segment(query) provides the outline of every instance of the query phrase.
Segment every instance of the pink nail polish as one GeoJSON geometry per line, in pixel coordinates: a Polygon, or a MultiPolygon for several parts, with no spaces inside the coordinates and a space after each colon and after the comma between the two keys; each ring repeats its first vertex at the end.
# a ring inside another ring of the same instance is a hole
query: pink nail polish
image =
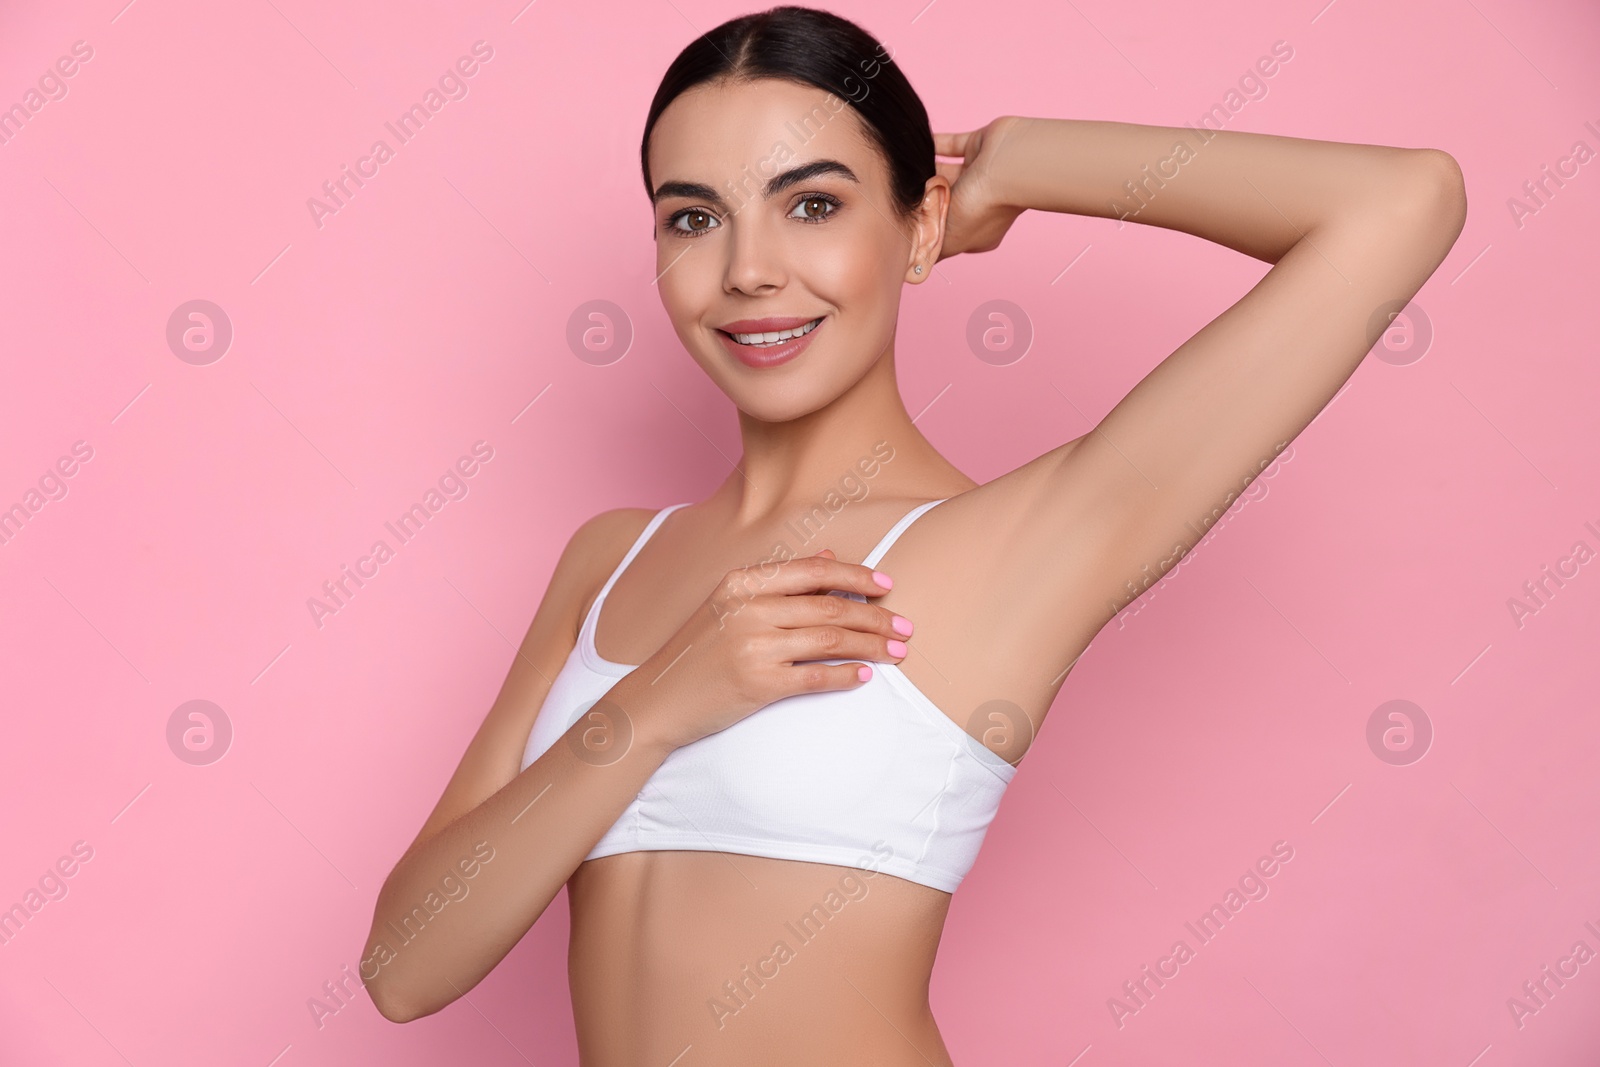
{"type": "Polygon", "coordinates": [[[891,621],[892,628],[898,633],[904,636],[910,636],[913,632],[913,625],[910,620],[895,614],[891,621]]]}
{"type": "Polygon", "coordinates": [[[887,643],[887,649],[890,655],[897,658],[904,658],[907,652],[907,647],[905,643],[897,640],[889,640],[887,643]]]}
{"type": "Polygon", "coordinates": [[[865,682],[870,680],[873,672],[870,666],[863,666],[858,669],[858,677],[860,681],[865,682]]]}
{"type": "Polygon", "coordinates": [[[886,589],[892,588],[893,582],[889,576],[878,571],[874,570],[872,573],[872,577],[877,584],[886,589]]]}

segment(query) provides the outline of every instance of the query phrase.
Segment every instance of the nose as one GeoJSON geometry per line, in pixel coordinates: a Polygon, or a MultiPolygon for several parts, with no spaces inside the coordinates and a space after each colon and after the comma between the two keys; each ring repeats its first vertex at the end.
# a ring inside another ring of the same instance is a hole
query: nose
{"type": "Polygon", "coordinates": [[[764,289],[781,287],[786,279],[779,233],[767,228],[756,203],[746,203],[734,212],[728,224],[731,232],[724,244],[727,257],[724,284],[725,292],[752,295],[764,289]]]}

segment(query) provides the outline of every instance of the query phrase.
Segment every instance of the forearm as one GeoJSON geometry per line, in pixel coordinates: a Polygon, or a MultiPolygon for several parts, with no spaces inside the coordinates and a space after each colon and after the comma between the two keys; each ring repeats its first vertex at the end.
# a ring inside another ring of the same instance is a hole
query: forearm
{"type": "Polygon", "coordinates": [[[1313,140],[1274,135],[1071,119],[1020,118],[1005,129],[992,166],[993,196],[1014,207],[1134,221],[1190,233],[1273,264],[1319,225],[1379,205],[1387,193],[1407,188],[1424,150],[1313,140]]]}
{"type": "MultiPolygon", "coordinates": [[[[383,1016],[401,1022],[438,1011],[475,986],[531,928],[589,852],[632,801],[672,749],[637,727],[616,732],[630,738],[622,755],[584,758],[584,732],[597,728],[586,716],[505,786],[474,809],[408,850],[388,877],[379,894],[360,968],[362,980],[383,1016]],[[461,862],[477,862],[470,878],[461,862]]],[[[604,697],[635,725],[646,721],[638,694],[648,688],[624,678],[604,697]]]]}

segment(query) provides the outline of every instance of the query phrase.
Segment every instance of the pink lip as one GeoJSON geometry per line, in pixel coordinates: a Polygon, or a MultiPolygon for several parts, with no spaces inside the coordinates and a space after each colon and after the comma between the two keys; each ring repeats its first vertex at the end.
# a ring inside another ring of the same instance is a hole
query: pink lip
{"type": "Polygon", "coordinates": [[[730,333],[755,333],[778,332],[799,327],[818,317],[814,316],[808,318],[794,317],[770,317],[759,319],[741,320],[725,323],[720,329],[730,333]]]}
{"type": "MultiPolygon", "coordinates": [[[[719,339],[730,354],[749,367],[760,369],[777,366],[796,358],[825,326],[828,319],[824,316],[817,326],[804,335],[779,345],[761,348],[740,345],[724,328],[717,331],[719,339]]],[[[733,332],[745,333],[770,332],[796,328],[813,320],[809,319],[775,319],[743,320],[728,325],[739,328],[733,332]]]]}

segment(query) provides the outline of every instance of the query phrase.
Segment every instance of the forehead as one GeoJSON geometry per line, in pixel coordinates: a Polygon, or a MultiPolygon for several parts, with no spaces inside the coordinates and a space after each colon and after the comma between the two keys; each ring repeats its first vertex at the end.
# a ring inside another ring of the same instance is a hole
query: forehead
{"type": "Polygon", "coordinates": [[[649,152],[651,179],[658,188],[666,180],[701,181],[719,185],[743,173],[768,177],[794,163],[827,157],[846,163],[866,182],[882,165],[867,139],[859,118],[848,100],[813,86],[774,79],[752,81],[707,83],[682,93],[663,111],[652,131],[649,152]]]}

